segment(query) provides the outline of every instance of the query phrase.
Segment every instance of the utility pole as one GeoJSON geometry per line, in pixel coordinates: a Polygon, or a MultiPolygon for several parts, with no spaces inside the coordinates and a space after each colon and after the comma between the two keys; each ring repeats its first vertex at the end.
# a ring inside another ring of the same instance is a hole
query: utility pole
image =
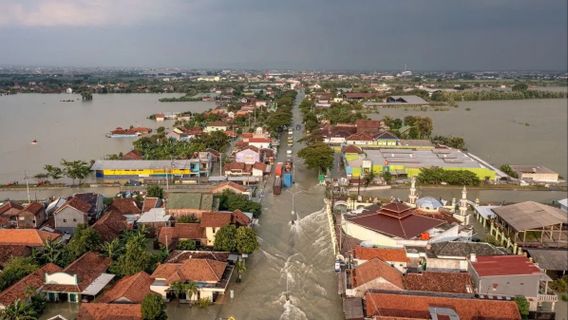
{"type": "Polygon", "coordinates": [[[25,180],[26,184],[27,196],[28,204],[31,203],[30,191],[29,187],[29,183],[28,179],[27,172],[25,172],[25,180]]]}

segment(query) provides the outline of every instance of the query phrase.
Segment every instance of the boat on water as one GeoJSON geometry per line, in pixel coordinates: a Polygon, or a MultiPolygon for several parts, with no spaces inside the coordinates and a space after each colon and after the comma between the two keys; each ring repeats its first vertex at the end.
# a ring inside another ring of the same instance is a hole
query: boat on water
{"type": "Polygon", "coordinates": [[[39,142],[35,139],[33,139],[31,143],[32,144],[34,145],[38,143],[39,142]]]}

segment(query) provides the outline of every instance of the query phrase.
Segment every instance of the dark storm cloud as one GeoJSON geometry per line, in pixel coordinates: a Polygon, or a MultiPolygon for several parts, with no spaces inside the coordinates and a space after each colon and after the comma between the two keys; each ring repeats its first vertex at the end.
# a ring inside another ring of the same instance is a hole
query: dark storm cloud
{"type": "Polygon", "coordinates": [[[564,70],[567,66],[567,4],[565,0],[536,2],[528,0],[478,1],[435,0],[421,1],[326,1],[322,0],[306,1],[227,0],[197,1],[102,0],[94,1],[53,0],[13,2],[0,0],[0,4],[5,10],[0,10],[0,64],[84,65],[93,66],[159,66],[267,68],[368,69],[375,70],[401,69],[405,63],[414,70],[500,70],[508,69],[538,70],[564,70]]]}

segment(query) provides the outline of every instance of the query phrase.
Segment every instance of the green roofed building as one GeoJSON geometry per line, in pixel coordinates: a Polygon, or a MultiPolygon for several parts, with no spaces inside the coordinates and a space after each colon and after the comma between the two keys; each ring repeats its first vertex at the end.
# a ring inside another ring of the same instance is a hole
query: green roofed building
{"type": "Polygon", "coordinates": [[[168,214],[175,218],[184,215],[193,215],[199,218],[203,212],[207,212],[217,210],[214,207],[214,197],[212,193],[190,192],[170,192],[166,193],[165,206],[168,214]]]}

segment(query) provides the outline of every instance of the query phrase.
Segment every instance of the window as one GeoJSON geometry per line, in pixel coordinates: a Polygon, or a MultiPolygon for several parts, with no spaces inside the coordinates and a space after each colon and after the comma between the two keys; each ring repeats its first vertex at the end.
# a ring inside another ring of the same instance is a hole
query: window
{"type": "Polygon", "coordinates": [[[63,219],[63,223],[66,223],[67,221],[67,219],[63,219]]]}
{"type": "Polygon", "coordinates": [[[77,221],[74,217],[73,222],[77,222],[77,221]]]}

